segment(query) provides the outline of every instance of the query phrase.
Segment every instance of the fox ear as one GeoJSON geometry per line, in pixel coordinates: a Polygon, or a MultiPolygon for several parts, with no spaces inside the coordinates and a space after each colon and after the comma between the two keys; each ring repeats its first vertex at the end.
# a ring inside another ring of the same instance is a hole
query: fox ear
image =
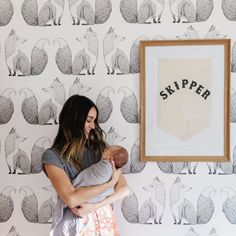
{"type": "Polygon", "coordinates": [[[154,176],[154,181],[160,182],[159,178],[158,177],[157,175],[155,178],[154,176]]]}
{"type": "Polygon", "coordinates": [[[56,82],[59,82],[60,83],[59,79],[57,77],[53,80],[56,82]]]}
{"type": "Polygon", "coordinates": [[[216,233],[216,229],[213,227],[210,232],[209,235],[216,233]]]}
{"type": "Polygon", "coordinates": [[[215,26],[213,25],[212,24],[208,32],[210,32],[214,30],[215,30],[215,26]]]}
{"type": "Polygon", "coordinates": [[[113,132],[114,130],[113,126],[112,128],[111,126],[108,132],[109,133],[113,132]]]}
{"type": "Polygon", "coordinates": [[[108,33],[112,33],[114,30],[112,27],[110,27],[108,33]]]}
{"type": "Polygon", "coordinates": [[[15,132],[17,130],[13,127],[10,131],[9,134],[11,134],[15,132]]]}
{"type": "Polygon", "coordinates": [[[189,231],[195,233],[196,233],[193,227],[191,227],[189,231]]]}
{"type": "Polygon", "coordinates": [[[80,81],[80,80],[77,76],[73,84],[79,83],[80,81]]]}
{"type": "Polygon", "coordinates": [[[180,178],[178,177],[177,177],[174,183],[176,183],[180,182],[180,178]]]}
{"type": "Polygon", "coordinates": [[[12,29],[9,35],[9,36],[15,34],[15,30],[13,29],[12,29]]]}
{"type": "Polygon", "coordinates": [[[13,224],[9,232],[13,232],[15,230],[15,226],[13,224]]]}
{"type": "Polygon", "coordinates": [[[190,29],[194,31],[195,31],[192,25],[190,25],[190,29]]]}
{"type": "Polygon", "coordinates": [[[93,31],[90,26],[88,29],[88,32],[93,32],[93,31]]]}

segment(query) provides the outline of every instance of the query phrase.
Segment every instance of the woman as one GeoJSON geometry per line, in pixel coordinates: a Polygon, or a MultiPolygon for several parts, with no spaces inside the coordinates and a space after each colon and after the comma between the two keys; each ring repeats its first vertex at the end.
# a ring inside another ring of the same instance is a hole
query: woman
{"type": "MultiPolygon", "coordinates": [[[[109,205],[124,197],[128,192],[128,187],[125,179],[120,169],[116,169],[113,161],[111,161],[113,172],[111,180],[103,184],[92,186],[77,188],[73,187],[72,182],[79,173],[84,169],[96,163],[100,160],[102,155],[109,155],[105,149],[106,145],[103,139],[103,132],[98,123],[98,110],[95,104],[89,99],[83,96],[74,95],[65,102],[59,117],[59,128],[53,144],[52,148],[47,150],[43,155],[43,167],[46,174],[48,176],[58,195],[70,209],[66,211],[66,214],[74,214],[78,216],[75,229],[70,235],[111,235],[109,236],[118,235],[116,224],[111,206],[109,205]],[[114,186],[114,193],[100,202],[96,203],[87,203],[90,199],[114,186]],[[111,222],[103,224],[100,222],[111,222]]],[[[61,226],[61,235],[63,235],[63,226],[61,226]]]]}

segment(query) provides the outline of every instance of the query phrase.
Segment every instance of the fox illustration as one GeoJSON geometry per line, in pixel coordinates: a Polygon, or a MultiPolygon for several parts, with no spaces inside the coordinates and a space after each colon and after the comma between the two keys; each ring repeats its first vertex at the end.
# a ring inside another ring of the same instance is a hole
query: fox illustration
{"type": "Polygon", "coordinates": [[[81,25],[86,25],[101,24],[105,23],[110,16],[112,9],[112,5],[110,0],[95,0],[95,4],[94,8],[91,4],[91,0],[90,2],[86,0],[69,0],[69,6],[71,17],[72,17],[73,25],[80,25],[82,20],[83,21],[85,22],[81,25]]]}
{"type": "Polygon", "coordinates": [[[13,225],[9,231],[7,235],[8,236],[22,236],[16,231],[16,227],[13,225]]]}
{"type": "Polygon", "coordinates": [[[174,224],[181,224],[183,220],[186,220],[188,225],[189,224],[193,225],[198,224],[205,224],[209,222],[214,212],[214,204],[211,198],[211,193],[215,193],[216,195],[216,190],[212,187],[208,187],[203,190],[200,195],[198,199],[197,206],[197,210],[196,210],[191,202],[185,198],[184,194],[192,189],[192,188],[187,186],[181,182],[180,178],[178,176],[170,189],[169,195],[170,205],[171,210],[174,221],[174,224]]]}
{"type": "Polygon", "coordinates": [[[140,159],[140,138],[137,138],[132,146],[130,154],[130,157],[127,163],[122,169],[123,173],[126,174],[130,174],[139,173],[145,168],[146,164],[146,162],[141,162],[140,159]]]}
{"type": "Polygon", "coordinates": [[[216,26],[212,25],[208,31],[204,38],[207,39],[223,39],[227,37],[227,36],[228,35],[222,34],[218,31],[216,30],[216,26]]]}
{"type": "Polygon", "coordinates": [[[98,122],[99,123],[105,123],[110,117],[113,110],[113,106],[110,96],[109,98],[110,94],[111,93],[115,94],[115,90],[111,87],[107,86],[100,91],[98,96],[96,100],[96,105],[99,111],[98,122]]]}
{"type": "Polygon", "coordinates": [[[162,224],[162,219],[164,212],[165,208],[166,196],[166,191],[164,185],[158,178],[159,177],[155,177],[151,185],[142,188],[145,190],[151,193],[151,199],[150,197],[151,207],[150,212],[152,217],[155,224],[162,224]]]}
{"type": "Polygon", "coordinates": [[[15,187],[11,186],[6,186],[0,193],[0,223],[8,221],[12,215],[12,214],[14,210],[14,203],[11,196],[12,191],[15,195],[16,194],[16,190],[15,187]]]}
{"type": "MultiPolygon", "coordinates": [[[[193,228],[192,226],[188,231],[186,235],[184,236],[200,236],[200,234],[196,232],[193,228]]],[[[213,227],[210,231],[208,235],[209,236],[219,236],[217,233],[215,228],[213,227]]]]}
{"type": "Polygon", "coordinates": [[[38,211],[38,200],[33,190],[28,186],[24,186],[19,189],[19,193],[23,193],[24,197],[21,204],[21,209],[26,220],[32,223],[37,223],[42,224],[51,223],[50,221],[52,217],[53,210],[56,204],[57,200],[57,195],[55,191],[52,186],[43,187],[43,190],[48,191],[50,192],[51,196],[48,200],[44,201],[38,211]]]}
{"type": "Polygon", "coordinates": [[[96,33],[95,34],[91,28],[89,28],[83,36],[82,38],[77,38],[76,40],[80,42],[83,42],[84,46],[84,48],[78,52],[72,62],[72,55],[71,50],[68,44],[64,39],[60,38],[55,38],[53,44],[54,44],[58,43],[59,47],[57,51],[55,59],[57,65],[59,69],[63,74],[84,75],[86,75],[81,72],[86,69],[87,74],[90,75],[94,75],[98,57],[98,39],[96,33]]]}
{"type": "Polygon", "coordinates": [[[12,128],[9,133],[5,140],[5,155],[9,171],[9,174],[16,174],[19,169],[18,175],[19,174],[33,174],[40,173],[42,170],[42,155],[45,150],[44,146],[46,142],[50,143],[50,140],[46,137],[42,137],[37,140],[36,141],[31,151],[31,160],[30,162],[29,158],[25,152],[21,149],[20,148],[21,143],[25,141],[26,139],[27,138],[21,136],[17,133],[15,128],[12,128]]]}
{"type": "Polygon", "coordinates": [[[47,53],[44,48],[45,44],[49,44],[49,40],[47,39],[41,39],[37,41],[31,53],[31,63],[29,60],[26,55],[23,51],[19,50],[19,48],[22,44],[26,42],[26,39],[22,39],[18,36],[14,30],[12,30],[9,35],[5,42],[5,58],[9,73],[9,76],[15,76],[18,72],[18,75],[24,76],[37,75],[41,74],[44,70],[46,66],[48,61],[48,57],[47,53]]]}
{"type": "Polygon", "coordinates": [[[233,188],[229,187],[223,187],[220,191],[220,193],[221,195],[226,194],[227,197],[226,198],[223,203],[222,208],[222,210],[227,220],[232,224],[236,224],[236,217],[235,213],[236,209],[236,192],[233,188]]]}
{"type": "Polygon", "coordinates": [[[159,177],[155,177],[151,185],[142,188],[146,191],[150,192],[151,196],[150,199],[146,200],[142,205],[139,211],[138,208],[138,200],[134,192],[130,191],[130,194],[124,198],[123,199],[121,205],[121,210],[126,220],[130,223],[135,223],[146,224],[150,223],[157,224],[162,224],[162,218],[165,208],[166,195],[166,191],[164,185],[158,178],[159,177]]]}
{"type": "Polygon", "coordinates": [[[191,227],[188,231],[186,235],[184,236],[200,236],[199,233],[198,233],[191,227]]]}
{"type": "Polygon", "coordinates": [[[63,14],[64,8],[64,0],[47,0],[42,6],[38,12],[38,4],[37,0],[24,0],[24,1],[21,8],[21,12],[24,19],[27,24],[33,26],[49,26],[51,25],[50,21],[52,21],[54,26],[55,25],[61,25],[61,19],[63,14]]]}
{"type": "Polygon", "coordinates": [[[196,174],[196,170],[198,163],[199,162],[157,162],[157,164],[161,171],[165,173],[174,174],[185,174],[187,173],[182,171],[188,170],[188,174],[196,174]]]}
{"type": "Polygon", "coordinates": [[[3,26],[7,25],[11,20],[14,13],[14,8],[12,3],[11,0],[1,0],[0,5],[0,27],[3,26]]]}
{"type": "Polygon", "coordinates": [[[73,83],[74,84],[70,87],[69,92],[69,96],[71,96],[76,94],[83,95],[87,93],[91,88],[92,87],[89,87],[82,83],[78,77],[77,77],[73,83]]]}
{"type": "Polygon", "coordinates": [[[217,233],[215,228],[213,227],[209,233],[209,236],[219,236],[219,234],[217,233]]]}
{"type": "Polygon", "coordinates": [[[0,124],[4,124],[8,123],[12,116],[14,111],[14,105],[12,100],[11,97],[12,94],[16,95],[16,90],[12,88],[7,88],[1,93],[0,98],[0,124]]]}
{"type": "Polygon", "coordinates": [[[236,91],[232,88],[231,87],[230,94],[230,122],[235,123],[236,123],[236,91]]]}
{"type": "Polygon", "coordinates": [[[120,49],[118,47],[119,42],[123,41],[126,38],[120,36],[116,33],[115,33],[113,28],[111,26],[103,40],[103,54],[107,70],[107,74],[115,74],[115,70],[118,69],[120,72],[116,74],[119,74],[139,73],[140,69],[139,68],[139,42],[143,37],[138,38],[133,44],[130,51],[130,63],[128,59],[128,58],[124,52],[120,49]]]}
{"type": "MultiPolygon", "coordinates": [[[[184,34],[176,36],[176,38],[181,39],[198,39],[200,38],[198,34],[199,32],[194,29],[192,25],[190,25],[184,33],[184,34]]],[[[206,39],[223,39],[227,37],[227,35],[223,34],[221,34],[217,29],[216,31],[216,26],[212,25],[204,37],[206,39]]]]}
{"type": "Polygon", "coordinates": [[[209,174],[213,174],[213,175],[217,174],[217,170],[221,172],[218,173],[221,175],[225,175],[236,174],[236,146],[235,144],[232,155],[233,155],[232,162],[231,161],[225,162],[207,162],[207,165],[209,170],[209,174]]]}
{"type": "Polygon", "coordinates": [[[231,68],[231,72],[236,72],[236,42],[235,42],[232,49],[232,57],[231,68]]]}
{"type": "Polygon", "coordinates": [[[236,2],[232,0],[222,0],[222,9],[225,16],[228,20],[232,21],[236,21],[236,2]]]}
{"type": "Polygon", "coordinates": [[[118,91],[119,95],[122,91],[124,95],[120,104],[120,110],[125,120],[129,123],[139,123],[139,117],[138,102],[136,97],[133,91],[129,88],[125,86],[120,87],[118,91]]]}
{"type": "Polygon", "coordinates": [[[29,174],[30,172],[30,162],[26,153],[19,148],[20,143],[24,142],[26,139],[25,137],[21,137],[18,133],[17,135],[15,128],[12,128],[9,133],[5,140],[5,155],[9,171],[9,174],[16,174],[17,167],[23,171],[23,173],[29,174]]]}
{"type": "Polygon", "coordinates": [[[190,26],[188,26],[186,31],[183,33],[185,34],[177,35],[176,38],[181,40],[182,39],[199,39],[198,31],[195,30],[191,24],[190,26]]]}
{"type": "Polygon", "coordinates": [[[194,5],[193,0],[169,0],[169,3],[171,12],[173,19],[173,23],[180,23],[183,17],[183,22],[185,23],[189,23],[206,21],[210,16],[214,7],[214,1],[212,0],[196,0],[196,5],[194,5]]]}
{"type": "Polygon", "coordinates": [[[107,134],[106,135],[105,140],[108,145],[113,145],[118,143],[124,141],[126,137],[121,136],[116,132],[114,127],[110,127],[110,128],[107,134]]]}
{"type": "Polygon", "coordinates": [[[120,11],[125,21],[129,23],[137,23],[141,24],[146,23],[151,23],[146,21],[152,18],[153,23],[161,23],[161,21],[160,21],[164,7],[164,0],[143,0],[139,7],[138,9],[138,7],[137,0],[121,0],[120,5],[120,11]]]}
{"type": "Polygon", "coordinates": [[[38,107],[38,102],[33,92],[28,88],[22,88],[20,91],[20,95],[24,93],[25,97],[22,103],[21,108],[22,113],[25,119],[29,124],[49,125],[53,124],[49,120],[53,120],[54,124],[58,124],[58,116],[59,112],[63,105],[65,101],[65,90],[63,85],[58,78],[55,78],[50,86],[46,88],[43,88],[43,90],[51,95],[51,98],[43,103],[39,110],[38,107]]]}

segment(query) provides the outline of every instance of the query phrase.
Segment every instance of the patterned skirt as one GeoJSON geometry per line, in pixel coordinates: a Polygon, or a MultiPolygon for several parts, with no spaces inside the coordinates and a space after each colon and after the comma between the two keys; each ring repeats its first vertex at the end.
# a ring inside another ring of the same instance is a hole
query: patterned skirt
{"type": "Polygon", "coordinates": [[[50,233],[50,236],[119,236],[115,217],[111,205],[106,206],[102,207],[95,211],[82,218],[75,216],[68,208],[64,214],[63,218],[60,222],[50,233]]]}
{"type": "Polygon", "coordinates": [[[115,218],[114,213],[110,205],[107,206],[103,207],[89,214],[88,216],[81,219],[79,219],[83,221],[83,226],[79,235],[82,236],[118,236],[118,233],[117,226],[115,218]]]}

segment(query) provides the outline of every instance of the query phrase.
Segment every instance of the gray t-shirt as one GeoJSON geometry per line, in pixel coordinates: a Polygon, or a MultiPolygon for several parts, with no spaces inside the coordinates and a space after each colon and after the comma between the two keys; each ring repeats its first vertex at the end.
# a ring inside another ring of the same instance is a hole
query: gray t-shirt
{"type": "MultiPolygon", "coordinates": [[[[42,160],[42,164],[51,164],[63,169],[69,177],[72,183],[75,187],[92,185],[99,184],[106,182],[111,177],[112,171],[111,165],[109,161],[101,160],[101,157],[94,155],[92,151],[85,147],[83,155],[81,159],[81,169],[80,173],[72,164],[67,162],[61,158],[56,149],[49,149],[44,152],[42,160]]],[[[70,223],[74,221],[77,217],[73,215],[60,198],[59,197],[57,203],[53,211],[53,220],[50,235],[60,235],[61,231],[60,225],[63,225],[63,229],[67,229],[68,233],[63,235],[68,235],[71,230],[70,223]]],[[[97,202],[102,200],[113,192],[113,188],[108,189],[94,198],[90,199],[90,202],[97,202]]]]}
{"type": "MultiPolygon", "coordinates": [[[[65,159],[61,158],[58,152],[55,148],[49,148],[51,149],[47,149],[43,154],[42,159],[43,169],[46,175],[46,173],[44,168],[44,164],[51,164],[56,166],[64,170],[68,176],[71,182],[75,179],[80,172],[79,170],[74,167],[72,163],[66,161],[65,159]]],[[[81,164],[81,171],[87,168],[93,164],[97,163],[101,158],[101,156],[95,154],[85,146],[83,155],[81,159],[80,166],[81,164]]]]}
{"type": "MultiPolygon", "coordinates": [[[[70,210],[59,197],[55,207],[53,210],[53,216],[52,227],[49,235],[55,236],[62,235],[77,235],[75,228],[77,228],[77,224],[75,224],[79,218],[72,214],[70,210]],[[63,229],[63,234],[62,232],[63,229]]],[[[110,162],[102,159],[96,163],[85,169],[79,173],[73,182],[73,186],[76,187],[89,186],[103,183],[109,180],[112,174],[112,167],[110,162]]],[[[93,203],[101,201],[113,193],[113,188],[110,188],[105,191],[94,197],[87,202],[93,203]]],[[[78,222],[78,228],[80,224],[78,222]]]]}

